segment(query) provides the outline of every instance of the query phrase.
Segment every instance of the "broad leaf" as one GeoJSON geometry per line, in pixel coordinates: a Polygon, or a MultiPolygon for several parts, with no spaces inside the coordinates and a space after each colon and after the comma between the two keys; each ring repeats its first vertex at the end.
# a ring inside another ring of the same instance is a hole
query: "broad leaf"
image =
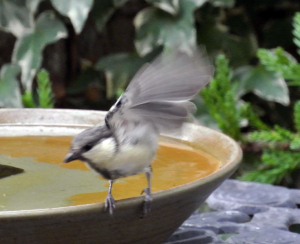
{"type": "Polygon", "coordinates": [[[92,68],[88,68],[83,71],[80,74],[76,79],[75,81],[71,83],[67,90],[68,94],[74,95],[80,93],[81,93],[87,90],[91,87],[97,87],[102,90],[102,89],[105,90],[105,78],[102,73],[92,68]]]}
{"type": "Polygon", "coordinates": [[[153,7],[147,8],[139,12],[134,21],[136,32],[135,45],[138,52],[141,56],[143,56],[151,52],[155,47],[164,46],[165,50],[178,48],[184,52],[191,53],[196,45],[196,31],[194,25],[194,18],[193,11],[207,1],[205,0],[198,1],[188,0],[183,1],[179,1],[179,13],[174,16],[160,9],[153,7]]]}
{"type": "Polygon", "coordinates": [[[227,17],[226,22],[227,26],[224,25],[224,21],[221,21],[219,15],[216,15],[215,12],[205,11],[205,8],[197,12],[196,19],[201,18],[201,22],[197,24],[197,40],[199,44],[204,45],[207,49],[208,53],[212,56],[214,56],[220,53],[225,52],[227,57],[230,61],[231,66],[236,68],[248,64],[250,59],[255,57],[257,52],[258,46],[257,40],[255,35],[253,31],[249,26],[250,26],[249,22],[245,20],[245,16],[241,14],[227,17]]]}
{"type": "Polygon", "coordinates": [[[122,6],[128,1],[130,0],[112,0],[115,7],[117,7],[117,8],[122,6]]]}
{"type": "Polygon", "coordinates": [[[235,2],[235,0],[209,0],[209,1],[213,6],[218,7],[226,7],[230,8],[234,6],[235,2]]]}
{"type": "Polygon", "coordinates": [[[228,35],[225,39],[223,45],[224,50],[227,54],[228,58],[232,61],[231,62],[232,67],[239,67],[243,65],[247,65],[249,62],[249,60],[255,56],[257,52],[258,46],[256,38],[254,34],[253,33],[249,33],[248,35],[243,37],[239,37],[232,35],[228,35]]]}
{"type": "Polygon", "coordinates": [[[119,54],[114,54],[101,58],[95,66],[96,69],[99,70],[104,71],[106,78],[107,98],[111,98],[115,96],[120,94],[125,89],[128,82],[132,79],[134,75],[143,64],[153,59],[155,54],[151,54],[141,59],[137,54],[121,53],[117,53],[119,54]]]}
{"type": "Polygon", "coordinates": [[[77,34],[81,32],[89,13],[91,9],[93,4],[93,0],[70,0],[66,1],[58,0],[51,0],[51,1],[53,5],[56,9],[59,12],[63,15],[69,17],[72,23],[77,34]]]}
{"type": "Polygon", "coordinates": [[[20,89],[19,84],[16,78],[16,76],[20,73],[21,69],[18,65],[7,64],[2,66],[2,68],[0,72],[0,107],[14,108],[18,108],[22,107],[22,103],[20,89]]]}
{"type": "Polygon", "coordinates": [[[67,31],[65,27],[61,21],[55,16],[54,12],[50,11],[45,11],[37,19],[35,28],[33,32],[26,35],[19,39],[16,43],[12,58],[13,62],[18,64],[21,66],[22,70],[21,80],[23,85],[26,90],[31,90],[32,81],[35,75],[41,64],[42,58],[42,52],[45,46],[67,36],[67,31]]]}
{"type": "Polygon", "coordinates": [[[96,26],[99,31],[103,31],[105,25],[115,11],[115,7],[112,1],[113,0],[104,0],[100,1],[95,1],[94,6],[92,12],[92,14],[95,20],[96,26]]]}
{"type": "Polygon", "coordinates": [[[141,60],[137,55],[125,53],[121,53],[117,54],[113,54],[103,58],[97,63],[95,67],[97,70],[101,70],[105,72],[106,77],[107,91],[107,98],[111,98],[117,94],[118,90],[125,89],[126,85],[136,72],[143,64],[141,60]]]}
{"type": "Polygon", "coordinates": [[[38,5],[44,0],[26,0],[27,7],[29,8],[32,13],[35,13],[38,7],[38,5]]]}
{"type": "Polygon", "coordinates": [[[197,27],[197,38],[198,42],[200,45],[204,45],[208,53],[212,55],[217,55],[221,51],[223,47],[223,43],[228,34],[226,28],[224,28],[224,26],[218,24],[212,23],[206,23],[204,24],[199,24],[197,27]]]}
{"type": "Polygon", "coordinates": [[[27,7],[27,1],[25,0],[0,0],[0,29],[11,33],[18,38],[22,36],[26,33],[29,33],[33,27],[33,13],[27,7]]]}
{"type": "Polygon", "coordinates": [[[179,11],[179,0],[148,0],[146,1],[161,9],[173,15],[176,15],[179,11]]]}
{"type": "Polygon", "coordinates": [[[234,78],[237,82],[237,96],[240,96],[246,93],[251,91],[258,96],[268,101],[272,101],[280,103],[283,105],[288,105],[290,102],[289,97],[289,93],[287,85],[284,79],[278,76],[276,72],[266,70],[264,66],[251,67],[249,66],[244,66],[239,68],[235,71],[234,78]]]}
{"type": "Polygon", "coordinates": [[[99,31],[103,31],[104,28],[107,22],[115,11],[118,8],[124,5],[128,0],[102,0],[100,1],[95,1],[94,4],[92,11],[92,14],[95,20],[96,26],[99,31]]]}

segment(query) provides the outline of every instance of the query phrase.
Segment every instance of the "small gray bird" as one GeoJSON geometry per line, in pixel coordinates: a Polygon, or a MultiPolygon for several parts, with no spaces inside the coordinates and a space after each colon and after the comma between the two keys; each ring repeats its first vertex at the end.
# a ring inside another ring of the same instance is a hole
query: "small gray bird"
{"type": "Polygon", "coordinates": [[[67,163],[76,160],[81,160],[90,168],[109,181],[109,188],[105,203],[106,208],[112,215],[115,203],[112,193],[112,185],[115,180],[135,174],[145,173],[149,186],[142,191],[145,195],[143,209],[144,216],[148,214],[151,208],[152,199],[151,190],[151,180],[152,172],[151,163],[155,156],[158,146],[158,138],[160,133],[168,133],[179,129],[191,114],[194,104],[189,102],[211,78],[213,69],[203,52],[196,50],[192,56],[177,51],[167,56],[161,55],[151,63],[141,68],[128,86],[126,90],[108,112],[103,123],[80,133],[72,140],[70,152],[63,161],[67,163]]]}

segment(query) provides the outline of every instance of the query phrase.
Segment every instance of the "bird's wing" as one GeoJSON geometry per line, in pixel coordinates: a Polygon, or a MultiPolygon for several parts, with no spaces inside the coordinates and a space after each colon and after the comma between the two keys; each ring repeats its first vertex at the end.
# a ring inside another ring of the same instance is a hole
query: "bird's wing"
{"type": "Polygon", "coordinates": [[[109,127],[113,127],[122,121],[130,121],[137,122],[142,121],[151,122],[161,132],[169,131],[180,127],[185,120],[189,117],[191,111],[194,106],[189,100],[193,98],[210,80],[213,73],[213,69],[208,59],[204,53],[204,51],[196,50],[192,57],[186,54],[178,51],[168,56],[161,55],[150,64],[148,64],[141,68],[132,80],[124,93],[109,111],[106,117],[106,122],[109,127]]]}

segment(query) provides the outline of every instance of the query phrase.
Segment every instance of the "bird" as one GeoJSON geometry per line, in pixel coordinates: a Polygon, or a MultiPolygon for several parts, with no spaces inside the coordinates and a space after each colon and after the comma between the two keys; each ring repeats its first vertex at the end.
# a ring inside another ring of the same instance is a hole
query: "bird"
{"type": "Polygon", "coordinates": [[[68,163],[75,160],[81,160],[92,170],[109,181],[108,193],[105,202],[105,209],[112,215],[115,208],[115,201],[112,194],[113,183],[118,179],[137,174],[144,173],[147,180],[147,187],[142,190],[142,194],[145,194],[142,208],[143,216],[147,216],[151,209],[153,199],[151,188],[152,170],[151,163],[155,157],[158,146],[159,134],[171,133],[180,129],[190,116],[195,106],[191,101],[211,79],[213,75],[213,68],[206,54],[204,49],[197,48],[190,54],[179,50],[159,55],[153,62],[145,64],[135,75],[123,93],[107,113],[104,120],[93,127],[85,130],[76,135],[71,142],[70,150],[63,162],[68,163]]]}

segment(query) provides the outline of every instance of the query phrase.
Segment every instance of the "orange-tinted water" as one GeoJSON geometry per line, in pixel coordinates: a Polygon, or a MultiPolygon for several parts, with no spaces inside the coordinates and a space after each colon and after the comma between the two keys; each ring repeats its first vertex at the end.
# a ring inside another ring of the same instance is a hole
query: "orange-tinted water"
{"type": "MultiPolygon", "coordinates": [[[[204,177],[216,171],[221,166],[221,162],[210,155],[199,150],[196,150],[191,147],[176,141],[166,140],[160,143],[156,158],[152,164],[153,170],[152,191],[155,192],[178,186],[204,177]]],[[[38,136],[34,137],[4,137],[0,138],[0,155],[6,155],[12,158],[19,158],[28,157],[33,158],[35,162],[54,164],[61,168],[69,169],[73,169],[85,171],[89,170],[82,162],[76,161],[66,164],[62,163],[63,159],[68,152],[72,137],[55,137],[38,136]]],[[[141,191],[146,187],[145,175],[141,174],[121,179],[114,184],[113,189],[113,195],[116,200],[140,195],[141,191]]],[[[68,197],[69,205],[87,204],[97,202],[103,202],[107,193],[106,191],[90,192],[87,189],[87,193],[78,194],[68,197]]],[[[79,182],[78,184],[85,185],[85,182],[79,182]]],[[[75,182],[76,179],[69,179],[75,182]]],[[[100,188],[100,179],[99,181],[99,190],[100,188]]]]}

